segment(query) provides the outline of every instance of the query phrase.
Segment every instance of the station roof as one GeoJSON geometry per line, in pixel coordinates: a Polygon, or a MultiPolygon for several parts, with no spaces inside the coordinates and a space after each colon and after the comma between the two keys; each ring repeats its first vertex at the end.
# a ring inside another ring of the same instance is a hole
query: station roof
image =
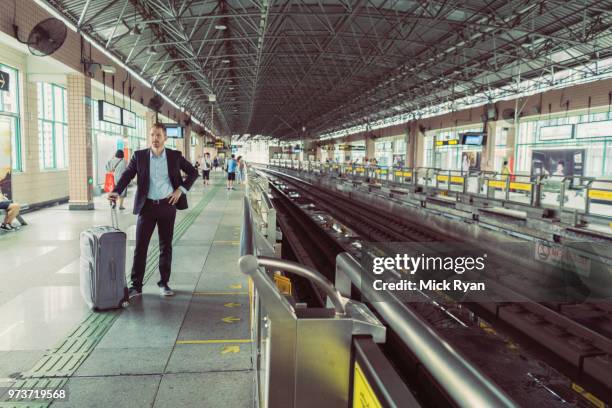
{"type": "Polygon", "coordinates": [[[612,56],[612,0],[218,0],[45,0],[49,4],[181,106],[187,107],[197,119],[205,119],[209,127],[226,134],[260,134],[292,139],[298,136],[314,137],[321,133],[382,118],[394,114],[507,85],[520,74],[522,80],[569,68],[588,70],[587,62],[612,56]],[[216,95],[216,102],[209,102],[208,94],[216,95]],[[214,129],[211,125],[211,110],[214,110],[214,129]]]}

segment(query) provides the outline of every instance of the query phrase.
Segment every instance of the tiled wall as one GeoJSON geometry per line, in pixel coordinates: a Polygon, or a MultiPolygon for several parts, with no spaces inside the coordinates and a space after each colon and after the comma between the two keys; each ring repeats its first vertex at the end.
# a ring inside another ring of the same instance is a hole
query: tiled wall
{"type": "Polygon", "coordinates": [[[81,74],[72,74],[67,76],[68,92],[68,115],[69,155],[70,159],[69,172],[70,194],[70,205],[88,205],[92,200],[92,184],[88,183],[88,179],[93,176],[92,153],[91,106],[88,102],[91,96],[91,80],[81,74]]]}
{"type": "Polygon", "coordinates": [[[12,194],[15,201],[32,204],[64,198],[68,196],[68,170],[50,171],[41,171],[39,163],[40,142],[38,130],[37,110],[38,106],[36,86],[36,82],[30,82],[27,73],[26,55],[0,43],[0,62],[17,69],[20,77],[19,91],[21,116],[20,120],[21,136],[21,143],[23,171],[12,173],[12,194]]]}
{"type": "MultiPolygon", "coordinates": [[[[15,49],[0,43],[0,62],[19,70],[21,91],[21,130],[24,171],[20,173],[13,173],[12,193],[15,200],[32,204],[64,198],[69,195],[69,177],[68,170],[52,171],[41,171],[39,163],[39,144],[37,110],[36,83],[28,83],[26,60],[27,50],[25,46],[15,49]]],[[[19,27],[20,37],[25,39],[35,25],[51,16],[32,0],[17,0],[16,23],[19,27]]],[[[80,36],[69,29],[67,37],[61,48],[48,58],[57,60],[78,72],[82,72],[81,58],[80,36]]],[[[13,2],[0,2],[0,31],[5,37],[13,37],[13,2]]],[[[83,181],[81,176],[86,169],[74,156],[69,144],[70,153],[69,166],[80,166],[72,181],[72,188],[78,188],[79,193],[71,199],[79,201],[86,200],[90,193],[82,188],[83,181]]],[[[146,103],[153,95],[152,90],[140,85],[137,81],[133,81],[135,101],[146,103]]],[[[116,65],[99,51],[93,48],[91,58],[98,63],[116,65]]],[[[177,117],[177,121],[183,120],[184,116],[166,103],[162,111],[177,117]]],[[[125,78],[127,72],[117,65],[116,78],[125,78]]],[[[114,89],[121,95],[121,80],[116,80],[114,89]]],[[[95,80],[102,83],[102,75],[99,71],[95,80]]],[[[87,148],[91,155],[91,142],[87,148]]],[[[68,128],[73,126],[69,119],[68,128]]],[[[107,80],[107,89],[111,82],[107,80]]]]}

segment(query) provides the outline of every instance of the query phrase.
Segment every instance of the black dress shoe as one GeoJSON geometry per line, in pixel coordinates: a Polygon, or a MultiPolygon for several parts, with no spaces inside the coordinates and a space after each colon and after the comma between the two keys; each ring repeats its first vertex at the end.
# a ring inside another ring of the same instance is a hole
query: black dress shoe
{"type": "Polygon", "coordinates": [[[133,287],[130,287],[128,292],[128,296],[130,299],[134,297],[142,295],[142,291],[141,289],[137,289],[133,287]]]}

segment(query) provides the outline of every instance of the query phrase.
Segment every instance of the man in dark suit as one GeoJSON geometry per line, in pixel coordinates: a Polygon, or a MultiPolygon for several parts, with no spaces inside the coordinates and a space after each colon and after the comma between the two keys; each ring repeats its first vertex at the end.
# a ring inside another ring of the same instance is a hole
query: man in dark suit
{"type": "Polygon", "coordinates": [[[158,230],[160,253],[159,261],[160,279],[158,283],[162,297],[175,295],[168,284],[171,272],[173,231],[177,209],[182,210],[188,208],[186,194],[199,175],[197,170],[182,156],[181,152],[164,148],[167,137],[165,125],[158,123],[153,125],[150,131],[151,148],[134,152],[129,164],[113,190],[108,196],[108,200],[115,201],[134,177],[138,176],[133,213],[138,215],[136,230],[136,242],[129,294],[132,297],[141,295],[149,242],[156,225],[158,230]],[[183,181],[181,170],[187,174],[187,178],[183,181]]]}

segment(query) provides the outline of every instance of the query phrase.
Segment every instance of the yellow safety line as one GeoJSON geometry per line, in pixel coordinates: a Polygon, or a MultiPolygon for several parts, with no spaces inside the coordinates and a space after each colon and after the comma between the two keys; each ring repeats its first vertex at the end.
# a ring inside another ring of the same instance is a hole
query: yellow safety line
{"type": "Polygon", "coordinates": [[[249,326],[252,333],[253,325],[253,282],[251,278],[249,276],[248,280],[248,284],[249,304],[249,326]]]}
{"type": "Polygon", "coordinates": [[[198,296],[217,295],[247,295],[250,293],[246,292],[193,292],[193,296],[198,296]]]}
{"type": "Polygon", "coordinates": [[[237,240],[219,240],[217,241],[213,241],[213,244],[238,244],[241,242],[237,240]]]}
{"type": "Polygon", "coordinates": [[[220,339],[217,339],[213,340],[180,340],[176,341],[176,344],[213,344],[234,343],[250,343],[253,341],[250,339],[226,339],[228,340],[220,339]]]}

